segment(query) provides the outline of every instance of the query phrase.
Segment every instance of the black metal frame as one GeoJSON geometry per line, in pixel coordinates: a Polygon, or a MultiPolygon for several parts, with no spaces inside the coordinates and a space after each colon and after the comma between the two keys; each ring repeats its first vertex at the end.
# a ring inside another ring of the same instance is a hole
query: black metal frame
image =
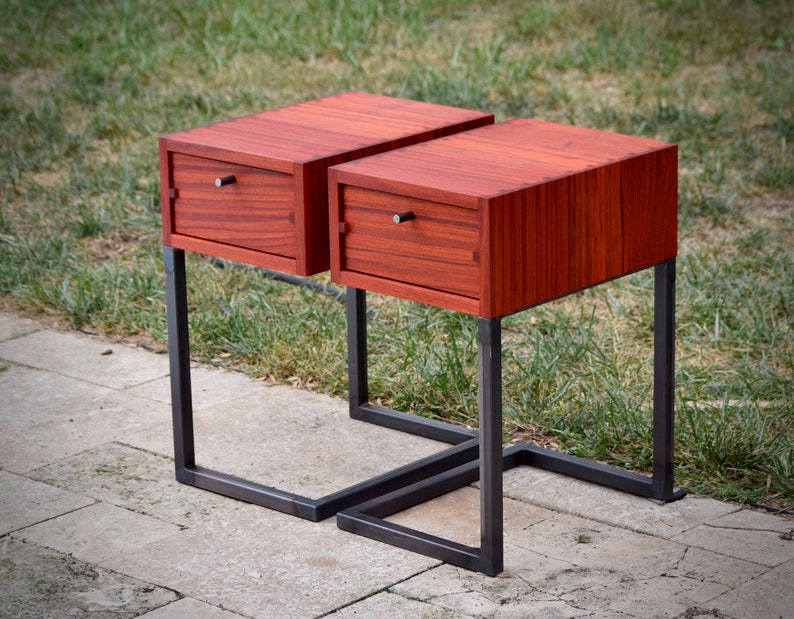
{"type": "MultiPolygon", "coordinates": [[[[653,471],[650,477],[524,443],[502,450],[501,318],[478,318],[479,417],[480,421],[479,449],[481,456],[476,462],[470,462],[341,512],[337,516],[338,526],[342,529],[442,560],[469,569],[495,575],[503,570],[503,516],[502,471],[520,465],[534,466],[644,497],[665,501],[681,499],[686,491],[673,489],[674,345],[675,258],[655,264],[654,315],[654,368],[653,471]],[[480,548],[472,547],[386,521],[387,517],[471,483],[480,479],[480,548]]],[[[349,337],[356,338],[360,327],[352,327],[362,316],[349,316],[349,337]]],[[[348,293],[363,299],[361,292],[348,293]]]]}
{"type": "Polygon", "coordinates": [[[351,384],[351,394],[356,393],[355,403],[351,400],[351,416],[372,423],[453,444],[453,447],[318,499],[309,498],[196,465],[191,384],[185,255],[184,250],[164,246],[164,253],[169,351],[172,403],[175,473],[178,481],[223,495],[314,521],[326,519],[344,509],[369,500],[476,459],[478,454],[477,432],[403,413],[370,406],[366,403],[366,317],[362,299],[361,319],[352,328],[364,331],[351,336],[350,375],[363,378],[351,384]],[[363,342],[363,350],[354,342],[363,342]]]}
{"type": "Polygon", "coordinates": [[[526,464],[648,498],[669,502],[682,498],[686,492],[673,489],[674,351],[675,258],[655,264],[654,317],[653,473],[650,477],[524,443],[502,450],[502,387],[501,318],[478,318],[479,431],[372,405],[368,401],[366,292],[352,287],[347,289],[350,418],[452,444],[448,449],[316,500],[196,465],[193,423],[185,260],[185,251],[165,246],[164,253],[176,479],[183,483],[317,522],[336,514],[339,528],[490,575],[503,571],[503,520],[502,471],[526,464]],[[480,479],[480,547],[470,547],[386,521],[387,517],[480,479]]]}

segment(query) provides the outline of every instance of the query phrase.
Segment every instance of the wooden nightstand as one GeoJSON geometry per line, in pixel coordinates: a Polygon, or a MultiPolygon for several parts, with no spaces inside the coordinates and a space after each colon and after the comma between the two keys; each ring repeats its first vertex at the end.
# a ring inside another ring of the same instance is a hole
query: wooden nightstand
{"type": "MultiPolygon", "coordinates": [[[[327,167],[493,123],[493,115],[452,107],[356,92],[349,92],[176,133],[159,138],[164,256],[165,260],[176,477],[181,482],[313,520],[325,519],[343,508],[413,482],[430,470],[440,470],[476,456],[476,445],[468,445],[404,467],[320,499],[302,497],[195,465],[185,263],[185,250],[192,251],[298,275],[308,275],[329,269],[329,247],[327,197],[327,167]]],[[[449,431],[442,425],[406,418],[403,430],[444,439],[451,433],[453,444],[472,440],[473,432],[449,431]]],[[[393,427],[393,416],[383,414],[366,420],[393,427]]]]}
{"type": "Polygon", "coordinates": [[[359,92],[348,92],[163,136],[159,139],[163,245],[184,249],[300,275],[309,275],[329,269],[327,221],[327,170],[329,166],[493,123],[492,114],[359,92]]]}
{"type": "MultiPolygon", "coordinates": [[[[329,181],[332,280],[349,287],[348,329],[362,330],[364,291],[369,290],[475,315],[479,319],[480,463],[463,465],[457,474],[446,474],[338,514],[340,527],[489,574],[502,571],[502,469],[528,463],[665,502],[683,495],[673,490],[673,354],[675,258],[677,251],[677,146],[664,142],[521,118],[330,168],[329,181]],[[501,317],[650,266],[656,269],[653,478],[522,444],[501,453],[501,317]],[[395,526],[382,518],[474,480],[480,475],[482,547],[470,548],[395,526]]],[[[351,401],[366,398],[366,376],[351,377],[351,401]]]]}

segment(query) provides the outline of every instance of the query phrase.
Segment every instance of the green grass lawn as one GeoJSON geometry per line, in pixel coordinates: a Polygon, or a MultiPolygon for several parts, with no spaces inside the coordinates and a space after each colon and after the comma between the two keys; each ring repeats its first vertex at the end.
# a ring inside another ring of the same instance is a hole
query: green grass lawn
{"type": "MultiPolygon", "coordinates": [[[[159,227],[157,135],[351,89],[487,110],[501,119],[527,116],[677,142],[680,152],[677,335],[677,481],[699,495],[794,508],[794,7],[788,0],[525,1],[319,0],[222,2],[215,0],[73,2],[2,0],[0,67],[0,308],[165,350],[166,332],[159,227]]],[[[651,269],[504,320],[506,437],[530,438],[569,452],[645,471],[650,465],[650,389],[653,273],[651,269]]],[[[344,307],[328,295],[266,279],[250,269],[218,269],[202,256],[188,256],[194,357],[337,395],[346,395],[344,307]]],[[[473,318],[371,294],[371,396],[397,408],[467,423],[476,422],[476,322],[473,318]]]]}

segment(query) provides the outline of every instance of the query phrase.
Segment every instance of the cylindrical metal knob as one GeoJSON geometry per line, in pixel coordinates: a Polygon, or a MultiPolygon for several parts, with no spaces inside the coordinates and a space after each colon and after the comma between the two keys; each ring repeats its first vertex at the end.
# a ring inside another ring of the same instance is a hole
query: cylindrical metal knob
{"type": "Polygon", "coordinates": [[[215,183],[216,187],[221,187],[227,185],[234,184],[236,181],[236,177],[233,175],[228,175],[220,178],[216,178],[215,183]]]}
{"type": "Polygon", "coordinates": [[[397,214],[393,215],[393,222],[396,224],[415,219],[415,214],[411,211],[397,214]]]}

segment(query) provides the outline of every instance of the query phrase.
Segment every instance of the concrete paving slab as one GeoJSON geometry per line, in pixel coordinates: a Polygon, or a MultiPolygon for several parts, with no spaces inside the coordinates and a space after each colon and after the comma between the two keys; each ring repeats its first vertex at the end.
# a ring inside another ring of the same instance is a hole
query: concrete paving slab
{"type": "Polygon", "coordinates": [[[688,610],[706,603],[726,591],[729,587],[710,581],[702,582],[690,577],[670,577],[642,578],[619,567],[586,567],[549,563],[531,567],[525,552],[517,562],[515,553],[511,552],[506,555],[506,571],[497,578],[490,578],[447,565],[431,570],[392,587],[391,592],[471,617],[566,617],[683,617],[688,610]]]}
{"type": "MultiPolygon", "coordinates": [[[[174,452],[173,429],[171,419],[150,425],[149,426],[127,435],[122,442],[127,445],[140,449],[148,451],[173,460],[174,452]]],[[[195,443],[195,450],[197,455],[203,452],[205,446],[195,443]]],[[[194,426],[197,422],[197,411],[194,411],[194,426]]]]}
{"type": "Polygon", "coordinates": [[[552,510],[576,515],[626,529],[668,539],[720,516],[736,511],[740,507],[710,499],[687,496],[681,500],[664,504],[628,494],[554,473],[525,466],[504,472],[504,495],[552,510]]]}
{"type": "Polygon", "coordinates": [[[794,530],[794,517],[789,516],[787,517],[763,512],[750,509],[741,508],[730,514],[711,520],[707,524],[717,527],[753,531],[766,531],[782,533],[788,533],[794,530]]]}
{"type": "Polygon", "coordinates": [[[748,561],[737,559],[713,552],[694,547],[687,547],[684,557],[674,567],[663,574],[663,578],[686,578],[701,582],[713,582],[733,588],[738,587],[767,571],[767,567],[748,561]]]}
{"type": "Polygon", "coordinates": [[[550,577],[536,586],[566,602],[572,607],[589,611],[595,617],[628,617],[683,618],[693,609],[705,606],[717,595],[725,591],[726,587],[710,582],[700,582],[685,578],[655,578],[649,579],[637,578],[629,572],[605,568],[575,568],[550,577]]]}
{"type": "Polygon", "coordinates": [[[618,614],[641,617],[678,617],[693,608],[702,607],[731,588],[743,585],[759,574],[759,565],[688,547],[670,541],[634,533],[567,515],[561,515],[556,518],[544,521],[511,538],[511,544],[519,545],[568,564],[567,568],[554,571],[529,569],[529,555],[519,563],[507,563],[508,569],[540,590],[567,602],[575,608],[586,609],[598,616],[618,614]],[[522,542],[515,537],[524,537],[527,541],[522,542]]]}
{"type": "MultiPolygon", "coordinates": [[[[312,498],[319,498],[445,449],[449,445],[350,419],[346,402],[321,394],[302,391],[287,386],[256,384],[257,389],[251,394],[194,414],[194,427],[197,464],[280,489],[312,498]]],[[[173,454],[169,424],[149,428],[127,438],[130,443],[156,453],[173,454]]]]}
{"type": "Polygon", "coordinates": [[[218,517],[228,517],[244,503],[179,483],[174,478],[173,462],[170,458],[118,443],[109,443],[31,472],[28,476],[56,487],[68,488],[77,493],[179,526],[186,526],[218,517]]]}
{"type": "Polygon", "coordinates": [[[190,597],[251,617],[315,617],[353,603],[437,564],[437,561],[340,531],[332,521],[313,523],[276,512],[248,505],[240,509],[232,520],[217,520],[193,527],[175,536],[105,562],[103,566],[146,581],[175,589],[190,597]]]}
{"type": "Polygon", "coordinates": [[[471,615],[463,615],[438,606],[415,600],[410,599],[388,592],[383,592],[328,615],[329,618],[338,619],[369,619],[373,617],[409,617],[413,619],[468,619],[471,615]]]}
{"type": "Polygon", "coordinates": [[[170,420],[169,406],[68,377],[17,365],[13,365],[0,374],[0,421],[4,430],[0,435],[0,465],[7,470],[23,473],[94,447],[111,440],[121,440],[129,433],[170,420]]]}
{"type": "Polygon", "coordinates": [[[15,539],[5,538],[0,545],[0,597],[2,601],[1,616],[18,619],[59,619],[82,616],[119,619],[135,617],[173,601],[178,597],[175,592],[81,561],[64,554],[15,539]]]}
{"type": "Polygon", "coordinates": [[[703,525],[675,537],[675,540],[685,544],[710,550],[721,554],[753,562],[770,567],[774,567],[794,558],[794,542],[786,534],[794,528],[794,524],[782,518],[749,510],[742,510],[742,512],[715,519],[703,525]]]}
{"type": "Polygon", "coordinates": [[[175,525],[105,503],[97,503],[15,532],[14,537],[65,553],[81,560],[93,563],[99,563],[126,551],[132,550],[178,533],[182,529],[175,525]]]}
{"type": "Polygon", "coordinates": [[[93,504],[93,499],[80,494],[41,483],[4,471],[0,470],[0,536],[8,533],[93,504]]]}
{"type": "MultiPolygon", "coordinates": [[[[389,591],[409,599],[417,600],[452,613],[469,617],[534,617],[556,617],[561,618],[594,616],[591,611],[576,607],[557,596],[543,591],[528,579],[509,568],[496,578],[491,578],[448,565],[442,565],[392,587],[389,591]]],[[[551,562],[537,568],[534,573],[537,580],[542,580],[542,575],[551,575],[563,572],[570,567],[556,562],[551,562]]],[[[509,551],[509,545],[506,549],[506,565],[515,567],[515,554],[509,551]]]]}
{"type": "MultiPolygon", "coordinates": [[[[512,597],[521,602],[477,601],[467,585],[445,583],[435,586],[435,591],[444,591],[444,607],[473,616],[572,616],[582,616],[621,609],[616,605],[597,598],[578,608],[579,601],[575,596],[567,598],[560,591],[544,588],[546,582],[561,579],[571,583],[572,592],[580,576],[592,580],[591,585],[596,588],[621,587],[624,579],[635,580],[635,572],[643,573],[636,588],[644,591],[647,579],[663,581],[664,596],[656,595],[654,603],[666,604],[671,617],[684,612],[692,605],[705,602],[729,588],[739,586],[767,570],[757,564],[698,549],[682,546],[642,535],[634,535],[587,520],[567,519],[567,545],[571,548],[563,553],[555,552],[556,541],[536,526],[529,530],[519,524],[522,509],[527,523],[531,526],[553,517],[559,519],[553,529],[559,529],[560,517],[551,512],[517,501],[505,499],[506,568],[508,577],[517,574],[535,584],[543,594],[537,595],[531,591],[516,592],[512,597]],[[661,563],[638,567],[636,560],[643,564],[655,554],[662,559],[661,563]],[[681,604],[670,604],[667,595],[686,600],[681,604]],[[609,566],[617,566],[618,577],[611,575],[609,566]],[[452,594],[456,589],[465,593],[456,597],[452,594]],[[579,615],[580,608],[591,609],[579,615]]],[[[465,488],[388,519],[414,528],[472,545],[478,545],[478,490],[465,488]],[[461,523],[465,523],[465,536],[460,533],[461,523]]],[[[643,599],[627,589],[623,596],[645,608],[643,599]]],[[[417,594],[412,588],[411,597],[417,594]]]]}
{"type": "MultiPolygon", "coordinates": [[[[506,472],[506,572],[493,579],[338,530],[333,520],[311,523],[177,483],[174,476],[166,357],[85,337],[51,333],[0,315],[0,457],[25,475],[0,469],[0,597],[14,616],[56,617],[84,614],[95,616],[207,617],[212,619],[337,616],[496,617],[636,617],[794,617],[790,587],[794,558],[788,538],[792,521],[709,500],[692,498],[662,505],[528,467],[506,472]],[[132,411],[143,401],[143,413],[130,415],[132,426],[105,422],[105,402],[132,411]],[[36,454],[14,446],[26,442],[51,450],[38,468],[36,454]],[[81,452],[60,454],[57,443],[79,444],[81,452]],[[102,363],[124,356],[117,375],[102,363]],[[79,418],[83,431],[68,434],[79,418]],[[148,406],[162,412],[147,418],[148,406]]],[[[209,467],[214,457],[218,468],[316,497],[447,446],[349,420],[345,402],[286,387],[272,387],[215,369],[195,369],[199,455],[209,467]]],[[[466,488],[399,515],[410,526],[476,544],[478,492],[466,488]]]]}
{"type": "Polygon", "coordinates": [[[33,320],[1,312],[0,313],[0,342],[2,342],[35,332],[41,330],[41,326],[33,320]]]}
{"type": "Polygon", "coordinates": [[[182,599],[140,616],[143,619],[239,619],[243,616],[190,598],[182,598],[182,599]]]}
{"type": "Polygon", "coordinates": [[[151,381],[169,375],[169,363],[166,355],[156,355],[143,350],[74,334],[48,331],[38,331],[30,334],[0,343],[0,358],[20,364],[83,380],[115,389],[124,389],[151,381]]]}
{"type": "Polygon", "coordinates": [[[510,540],[512,544],[567,563],[571,567],[598,569],[610,569],[614,566],[637,577],[648,578],[654,577],[673,569],[684,556],[686,549],[684,545],[565,514],[559,514],[526,529],[512,534],[510,540]]]}
{"type": "MultiPolygon", "coordinates": [[[[456,542],[472,546],[480,546],[480,527],[479,490],[472,487],[465,487],[391,516],[385,520],[431,534],[440,536],[456,542]]],[[[506,537],[541,521],[554,516],[554,512],[509,499],[504,500],[504,525],[506,537]]]]}
{"type": "MultiPolygon", "coordinates": [[[[199,367],[193,367],[191,371],[192,403],[194,412],[203,410],[260,390],[263,386],[263,382],[253,380],[242,373],[213,368],[199,367]]],[[[164,377],[126,390],[127,393],[161,402],[170,406],[171,402],[170,377],[164,377]]]]}
{"type": "Polygon", "coordinates": [[[792,585],[794,581],[794,561],[788,561],[765,573],[742,586],[727,592],[708,604],[730,617],[761,617],[773,619],[786,619],[794,617],[794,589],[792,585]]]}

